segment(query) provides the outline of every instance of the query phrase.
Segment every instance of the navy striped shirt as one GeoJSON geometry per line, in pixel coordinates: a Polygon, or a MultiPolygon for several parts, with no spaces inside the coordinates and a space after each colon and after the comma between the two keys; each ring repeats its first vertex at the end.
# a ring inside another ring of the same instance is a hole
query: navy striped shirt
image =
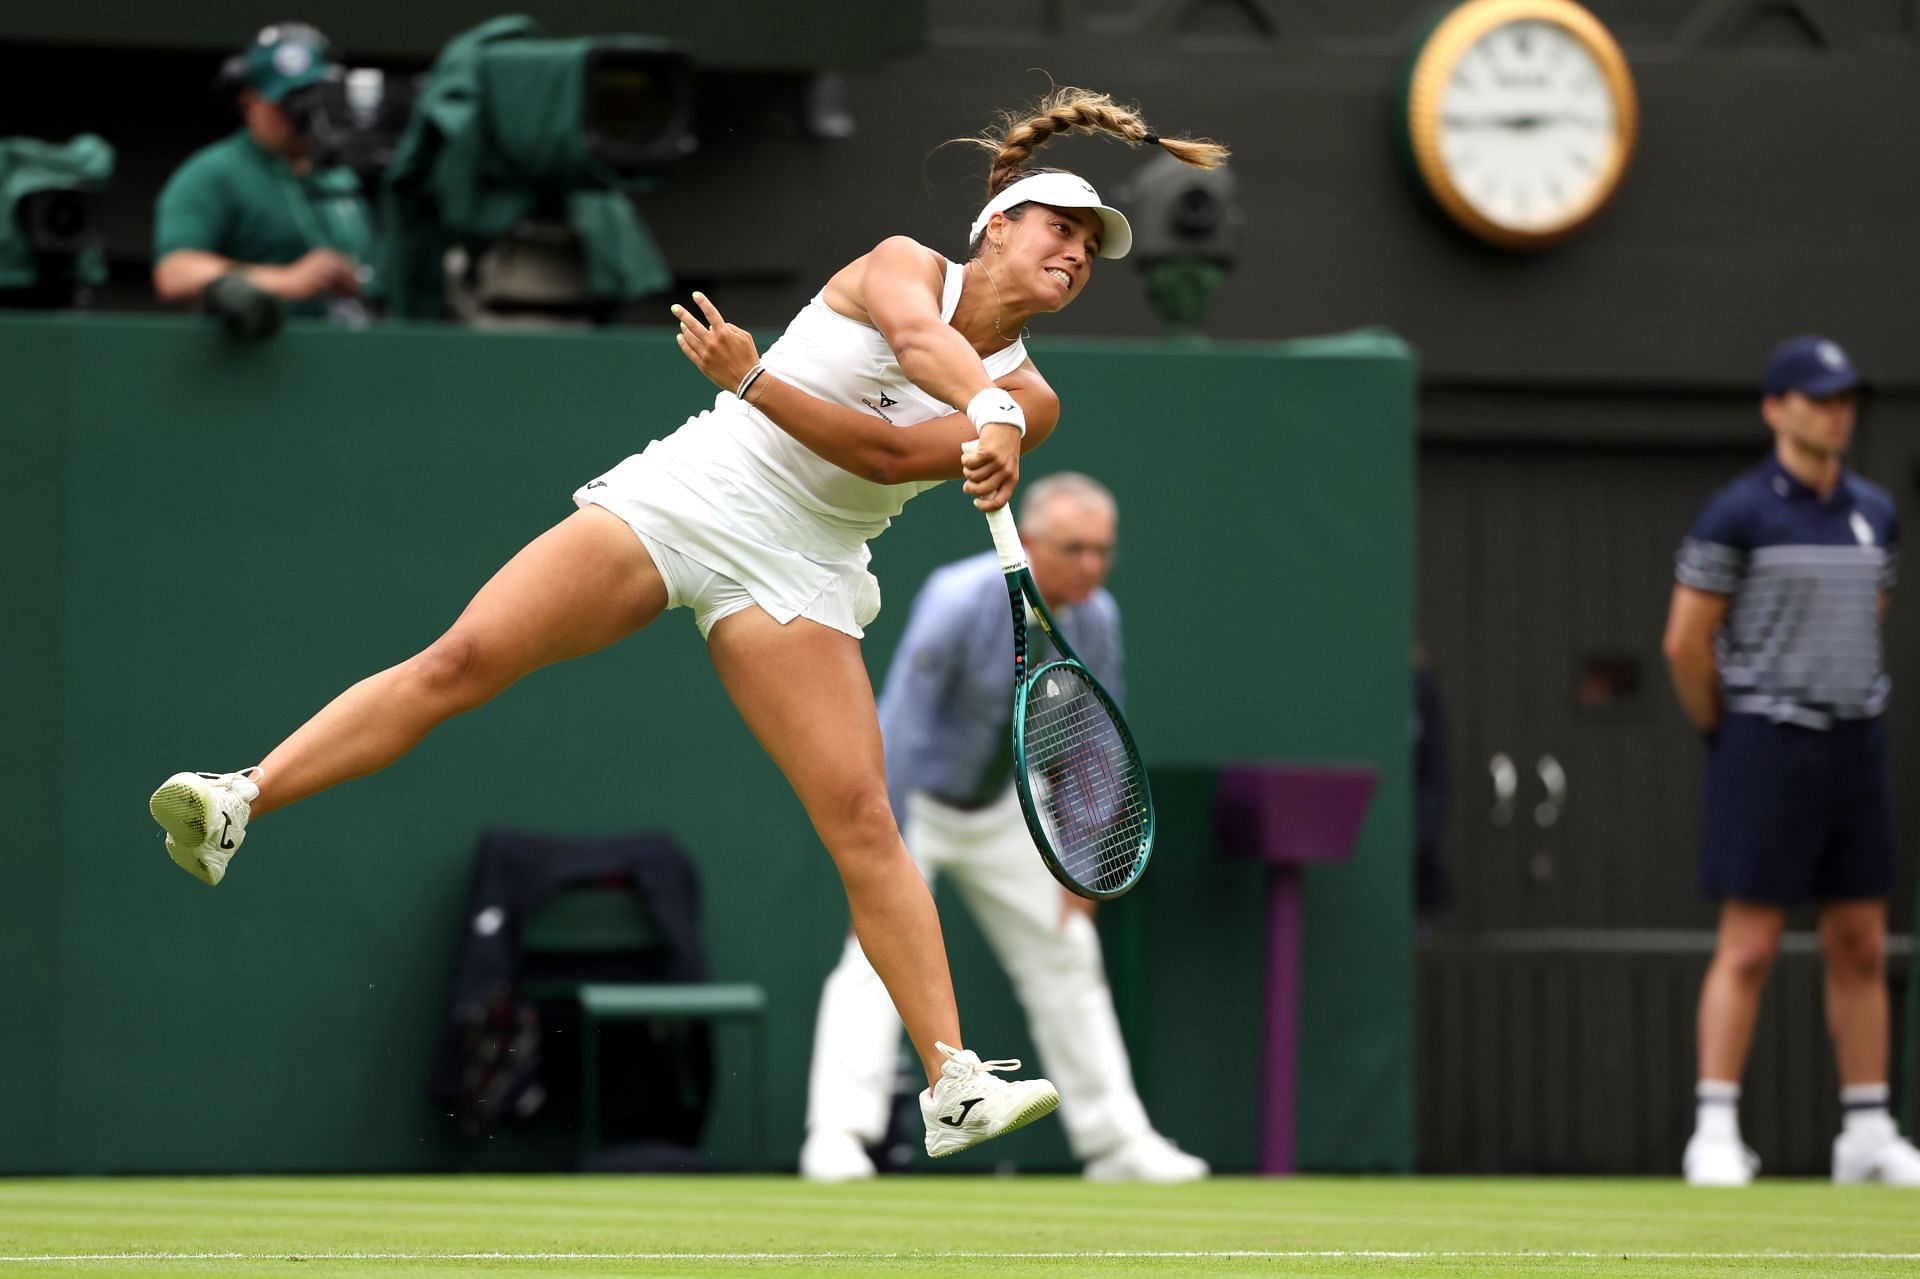
{"type": "Polygon", "coordinates": [[[1885,490],[1847,471],[1826,500],[1771,456],[1710,498],[1676,556],[1676,579],[1686,586],[1732,597],[1727,618],[1715,639],[1718,670],[1725,709],[1824,730],[1836,720],[1879,716],[1887,704],[1891,683],[1883,667],[1878,614],[1878,594],[1895,583],[1897,528],[1894,504],[1885,490]]]}
{"type": "MultiPolygon", "coordinates": [[[[893,658],[878,703],[889,795],[897,820],[905,822],[907,793],[919,789],[964,808],[983,805],[1002,795],[1013,782],[1010,734],[1013,687],[1013,653],[1009,596],[997,556],[991,551],[936,569],[916,597],[901,643],[893,658]]],[[[1118,604],[1103,587],[1076,606],[1050,610],[1069,644],[1115,700],[1124,704],[1124,665],[1118,604]]],[[[1036,621],[1028,626],[1030,668],[1055,656],[1036,621]]]]}

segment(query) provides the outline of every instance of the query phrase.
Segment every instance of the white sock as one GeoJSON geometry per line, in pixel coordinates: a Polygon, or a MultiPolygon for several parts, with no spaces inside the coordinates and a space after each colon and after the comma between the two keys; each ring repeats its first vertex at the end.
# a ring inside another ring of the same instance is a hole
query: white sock
{"type": "Polygon", "coordinates": [[[1893,1122],[1888,1110],[1890,1092],[1886,1082],[1842,1087],[1841,1100],[1843,1108],[1843,1133],[1866,1132],[1889,1135],[1893,1130],[1893,1122]]]}
{"type": "Polygon", "coordinates": [[[1696,1086],[1697,1109],[1696,1134],[1709,1139],[1739,1141],[1738,1105],[1741,1091],[1739,1082],[1701,1079],[1696,1086]]]}

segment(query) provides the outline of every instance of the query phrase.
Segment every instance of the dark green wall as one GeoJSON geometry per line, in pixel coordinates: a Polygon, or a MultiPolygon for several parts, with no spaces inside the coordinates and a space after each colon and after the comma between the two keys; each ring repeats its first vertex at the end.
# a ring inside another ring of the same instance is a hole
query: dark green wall
{"type": "MultiPolygon", "coordinates": [[[[570,490],[712,398],[661,333],[491,337],[443,328],[351,334],[298,328],[265,347],[239,348],[191,320],[108,321],[0,318],[5,556],[0,768],[18,833],[0,895],[0,954],[14,990],[0,1065],[0,1171],[434,1168],[460,1160],[448,1121],[422,1098],[425,1055],[440,1014],[475,834],[496,823],[575,832],[668,827],[698,856],[706,880],[706,932],[717,977],[761,981],[772,995],[774,1158],[793,1159],[815,1000],[846,922],[838,884],[783,782],[736,722],[682,613],[609,652],[545,672],[437,733],[395,768],[260,822],[227,883],[209,892],[168,863],[143,799],[172,770],[246,766],[344,685],[423,646],[500,561],[570,509],[570,490]]],[[[1362,337],[1220,348],[1041,341],[1035,353],[1068,407],[1062,428],[1026,473],[1078,466],[1111,483],[1123,505],[1122,552],[1112,583],[1127,610],[1134,723],[1155,767],[1168,820],[1155,867],[1139,891],[1104,911],[1117,987],[1150,1110],[1167,1133],[1230,1169],[1254,1161],[1263,948],[1260,871],[1217,858],[1206,835],[1213,767],[1246,757],[1368,760],[1383,779],[1354,864],[1309,875],[1300,1150],[1305,1167],[1410,1166],[1407,674],[1411,615],[1413,362],[1397,341],[1362,337]]],[[[889,601],[867,644],[877,680],[925,572],[987,543],[979,517],[954,489],[925,495],[874,548],[889,601]]],[[[995,1055],[1031,1053],[1018,1013],[973,928],[949,916],[968,1039],[995,1055]]],[[[724,1076],[712,1144],[723,1161],[744,1157],[744,1080],[724,1076]]],[[[1056,1125],[1005,1151],[1032,1167],[1067,1161],[1056,1125]]]]}

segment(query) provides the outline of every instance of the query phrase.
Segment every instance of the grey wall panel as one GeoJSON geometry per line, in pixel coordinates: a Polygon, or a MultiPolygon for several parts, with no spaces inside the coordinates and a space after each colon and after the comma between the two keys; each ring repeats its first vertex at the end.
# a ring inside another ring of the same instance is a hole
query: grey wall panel
{"type": "MultiPolygon", "coordinates": [[[[1437,940],[1421,948],[1417,988],[1418,1120],[1421,1171],[1455,1173],[1550,1173],[1678,1175],[1681,1154],[1694,1122],[1693,1014],[1712,934],[1635,938],[1622,945],[1590,938],[1473,943],[1437,940]]],[[[1839,1122],[1838,1083],[1824,1031],[1819,963],[1810,933],[1790,934],[1763,1004],[1741,1106],[1743,1138],[1760,1153],[1767,1174],[1825,1176],[1839,1122]]],[[[1904,953],[1894,959],[1897,1034],[1907,960],[1904,953]]]]}

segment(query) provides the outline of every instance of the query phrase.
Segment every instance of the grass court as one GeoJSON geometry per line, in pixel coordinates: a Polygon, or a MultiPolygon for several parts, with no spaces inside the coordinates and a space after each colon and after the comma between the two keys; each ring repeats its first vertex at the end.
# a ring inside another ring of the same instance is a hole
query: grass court
{"type": "Polygon", "coordinates": [[[1178,1187],[1092,1185],[1071,1177],[918,1175],[826,1188],[788,1177],[531,1177],[463,1176],[0,1179],[0,1279],[29,1275],[378,1277],[482,1275],[811,1276],[1289,1276],[1533,1275],[1551,1276],[1909,1276],[1920,1272],[1920,1193],[1810,1181],[1766,1180],[1744,1191],[1693,1191],[1676,1180],[1364,1178],[1226,1179],[1178,1187]]]}

